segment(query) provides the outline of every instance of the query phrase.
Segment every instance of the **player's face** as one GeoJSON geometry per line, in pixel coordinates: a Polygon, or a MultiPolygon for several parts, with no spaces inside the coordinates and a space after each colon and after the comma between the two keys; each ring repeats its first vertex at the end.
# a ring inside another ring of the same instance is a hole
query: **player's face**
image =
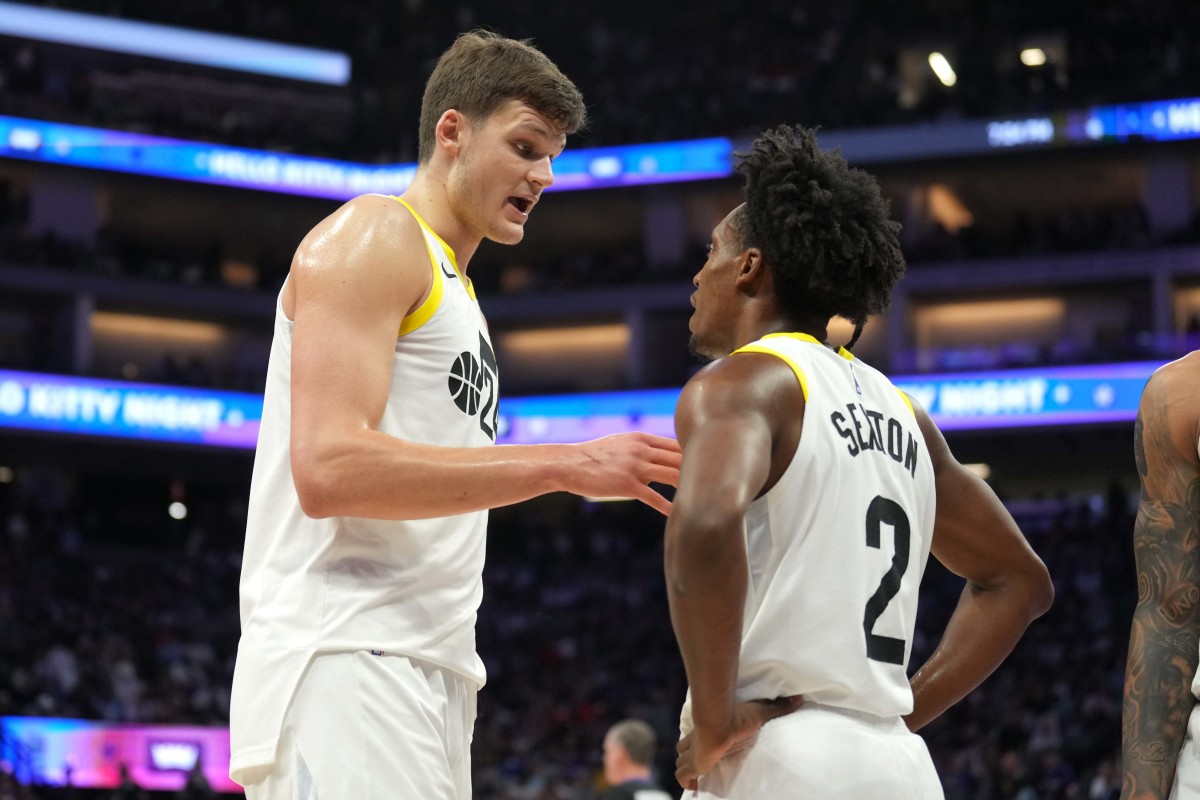
{"type": "Polygon", "coordinates": [[[449,195],[456,214],[476,235],[504,244],[515,244],[522,241],[525,223],[543,191],[553,183],[552,161],[565,147],[565,135],[557,126],[525,103],[513,100],[508,102],[483,121],[468,125],[463,133],[461,151],[449,178],[449,195]]]}
{"type": "Polygon", "coordinates": [[[739,265],[745,252],[740,245],[740,238],[731,220],[739,212],[737,208],[718,224],[712,233],[707,260],[693,278],[695,290],[690,298],[695,309],[689,321],[691,335],[690,348],[696,354],[708,360],[728,355],[732,348],[737,314],[737,289],[735,283],[739,265]]]}

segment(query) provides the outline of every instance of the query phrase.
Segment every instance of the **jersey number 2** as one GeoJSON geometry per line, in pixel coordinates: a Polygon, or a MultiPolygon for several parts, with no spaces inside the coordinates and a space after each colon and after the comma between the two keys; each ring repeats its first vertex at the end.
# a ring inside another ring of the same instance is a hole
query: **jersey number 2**
{"type": "Polygon", "coordinates": [[[902,578],[908,566],[910,547],[910,522],[903,508],[895,502],[877,495],[869,505],[866,517],[866,542],[869,547],[881,548],[881,528],[883,524],[890,525],[894,530],[895,550],[890,570],[883,576],[877,589],[866,603],[863,625],[866,641],[866,651],[868,659],[899,665],[904,663],[906,643],[903,639],[874,634],[873,629],[876,622],[900,588],[902,578]]]}

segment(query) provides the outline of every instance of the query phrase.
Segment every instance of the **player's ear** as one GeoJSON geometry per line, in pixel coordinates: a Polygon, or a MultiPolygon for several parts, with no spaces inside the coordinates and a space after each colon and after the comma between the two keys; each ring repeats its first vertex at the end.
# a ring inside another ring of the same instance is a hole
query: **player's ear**
{"type": "Polygon", "coordinates": [[[456,109],[447,109],[440,117],[435,127],[435,131],[437,146],[452,156],[457,156],[461,150],[468,123],[464,115],[456,109]]]}
{"type": "Polygon", "coordinates": [[[750,247],[743,251],[739,258],[736,281],[738,286],[748,288],[756,286],[762,281],[766,271],[762,251],[757,247],[750,247]]]}

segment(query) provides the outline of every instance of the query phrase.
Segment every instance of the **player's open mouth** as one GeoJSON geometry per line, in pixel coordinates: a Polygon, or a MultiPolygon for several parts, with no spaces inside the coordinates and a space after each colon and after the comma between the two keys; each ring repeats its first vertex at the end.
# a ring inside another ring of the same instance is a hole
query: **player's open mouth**
{"type": "Polygon", "coordinates": [[[523,216],[528,214],[533,205],[533,200],[529,198],[516,196],[510,196],[507,201],[518,210],[523,216]]]}

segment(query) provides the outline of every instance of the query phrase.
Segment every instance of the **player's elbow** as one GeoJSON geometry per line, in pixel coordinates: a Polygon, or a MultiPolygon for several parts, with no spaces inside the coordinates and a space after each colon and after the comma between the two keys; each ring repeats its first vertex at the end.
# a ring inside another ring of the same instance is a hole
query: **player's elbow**
{"type": "Polygon", "coordinates": [[[1029,558],[1023,560],[1019,565],[1012,568],[990,588],[999,589],[1007,596],[1006,603],[1018,617],[1023,611],[1027,622],[1031,622],[1044,614],[1052,605],[1055,594],[1054,584],[1045,565],[1037,556],[1030,554],[1029,558]]]}
{"type": "Polygon", "coordinates": [[[325,453],[317,442],[304,442],[293,439],[291,459],[292,477],[299,505],[305,515],[316,520],[339,515],[339,493],[336,472],[332,465],[336,463],[336,459],[325,453]]]}
{"type": "Polygon", "coordinates": [[[297,497],[302,512],[307,516],[314,519],[323,519],[334,515],[332,498],[333,494],[326,480],[321,477],[320,471],[309,466],[303,465],[293,459],[293,479],[297,497]]]}
{"type": "Polygon", "coordinates": [[[700,562],[721,561],[727,557],[729,549],[739,543],[738,538],[741,534],[743,514],[735,510],[727,510],[715,505],[697,506],[677,498],[668,523],[665,541],[664,557],[669,574],[685,572],[690,565],[700,562]]]}

